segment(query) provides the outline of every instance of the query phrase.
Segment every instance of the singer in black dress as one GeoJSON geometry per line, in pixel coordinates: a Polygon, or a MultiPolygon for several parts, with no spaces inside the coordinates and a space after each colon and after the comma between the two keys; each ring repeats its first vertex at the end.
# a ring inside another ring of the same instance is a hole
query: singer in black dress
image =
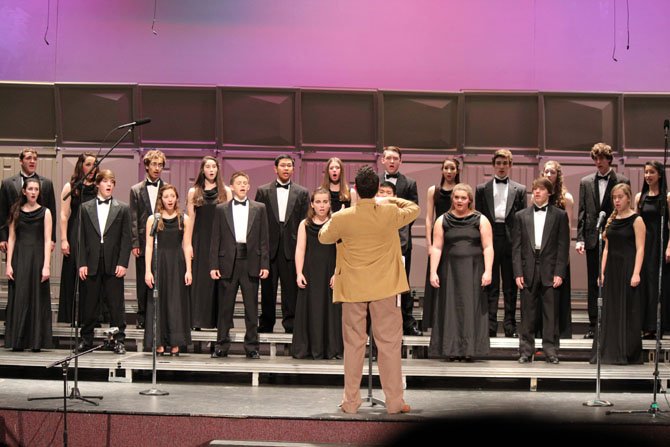
{"type": "Polygon", "coordinates": [[[218,160],[210,156],[206,156],[201,160],[200,170],[193,187],[188,191],[188,214],[191,220],[191,238],[193,246],[193,283],[191,287],[190,309],[191,319],[191,328],[212,328],[216,326],[218,312],[217,307],[217,288],[215,282],[210,276],[209,256],[215,207],[220,203],[225,203],[232,199],[232,194],[229,188],[223,184],[223,179],[218,160]]]}
{"type": "Polygon", "coordinates": [[[453,187],[460,182],[460,161],[454,157],[449,157],[441,163],[441,179],[439,184],[429,187],[427,194],[427,208],[425,222],[426,245],[428,257],[428,262],[426,268],[426,275],[423,302],[423,313],[422,326],[425,331],[432,326],[433,311],[434,307],[433,305],[437,290],[430,283],[430,251],[431,253],[433,227],[436,220],[451,209],[451,195],[453,187]]]}
{"type": "Polygon", "coordinates": [[[6,314],[5,347],[18,351],[30,349],[36,352],[43,348],[52,347],[51,301],[49,280],[52,225],[52,217],[49,209],[37,203],[40,191],[40,181],[35,178],[28,178],[23,182],[21,198],[11,208],[10,215],[6,272],[8,279],[8,302],[6,314]]]}
{"type": "Polygon", "coordinates": [[[330,193],[330,206],[331,212],[337,212],[343,207],[347,208],[356,203],[357,195],[354,189],[350,188],[345,175],[343,162],[338,157],[333,157],[326,161],[324,175],[322,181],[321,187],[330,193]]]}
{"type": "Polygon", "coordinates": [[[645,164],[644,171],[644,181],[641,192],[636,195],[635,202],[635,208],[644,221],[646,230],[645,245],[645,259],[642,266],[640,287],[641,311],[643,338],[648,339],[655,339],[657,327],[657,305],[659,293],[659,263],[663,254],[663,268],[661,274],[662,285],[661,302],[661,328],[664,332],[670,330],[670,308],[666,297],[668,274],[667,262],[670,258],[670,253],[668,249],[668,222],[670,202],[670,198],[665,189],[664,184],[663,165],[656,161],[650,161],[645,164]],[[662,205],[666,205],[665,210],[663,232],[663,243],[661,247],[661,211],[662,205]]]}
{"type": "Polygon", "coordinates": [[[429,350],[430,357],[441,357],[450,360],[460,360],[471,361],[473,357],[487,354],[489,350],[487,286],[491,284],[493,257],[492,232],[490,223],[486,217],[473,209],[473,195],[471,186],[462,183],[455,186],[452,193],[452,209],[437,220],[433,234],[433,249],[431,253],[431,284],[439,290],[435,306],[429,350]]]}
{"type": "MultiPolygon", "coordinates": [[[[165,346],[171,346],[170,355],[179,356],[179,347],[189,345],[191,341],[188,289],[192,282],[191,261],[191,253],[188,228],[190,224],[189,217],[181,214],[178,204],[178,196],[175,186],[166,184],[160,188],[157,209],[162,216],[156,228],[156,236],[158,240],[158,301],[156,350],[159,355],[165,353],[165,346]]],[[[150,216],[147,222],[145,257],[146,267],[145,281],[148,287],[153,289],[156,278],[156,269],[152,263],[154,238],[150,235],[154,222],[154,216],[150,216]]],[[[147,348],[153,344],[153,329],[154,301],[152,297],[148,299],[144,343],[147,348]]]]}
{"type": "MultiPolygon", "coordinates": [[[[63,255],[60,284],[59,303],[57,322],[72,323],[74,320],[73,306],[75,295],[75,283],[78,276],[78,270],[76,261],[78,234],[78,217],[80,205],[96,197],[97,189],[94,180],[98,170],[91,172],[96,159],[94,154],[88,152],[80,155],[75,165],[74,172],[69,182],[64,185],[61,194],[60,223],[61,241],[61,251],[63,255]],[[74,184],[78,182],[84,177],[83,189],[77,188],[67,199],[63,200],[64,196],[70,193],[74,184]]],[[[85,281],[79,281],[79,292],[80,299],[85,296],[85,281]]]]}
{"type": "Polygon", "coordinates": [[[343,357],[343,350],[341,305],[333,303],[332,292],[332,282],[335,269],[336,255],[335,245],[321,244],[318,239],[318,233],[330,216],[329,192],[320,187],[312,194],[310,208],[307,218],[300,223],[296,248],[295,262],[296,266],[298,291],[291,353],[296,358],[330,359],[343,357]]]}
{"type": "MultiPolygon", "coordinates": [[[[615,208],[605,227],[604,233],[605,247],[603,251],[603,303],[601,336],[601,363],[606,364],[614,364],[621,365],[642,363],[641,323],[640,274],[644,253],[645,227],[642,218],[630,210],[632,195],[628,184],[617,184],[612,190],[612,199],[615,208]]],[[[591,362],[596,363],[596,339],[594,339],[591,362]]]]}

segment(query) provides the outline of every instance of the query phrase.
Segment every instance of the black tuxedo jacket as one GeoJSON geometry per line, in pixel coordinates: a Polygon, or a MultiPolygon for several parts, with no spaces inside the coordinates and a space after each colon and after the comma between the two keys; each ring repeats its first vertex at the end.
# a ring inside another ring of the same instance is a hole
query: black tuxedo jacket
{"type": "MultiPolygon", "coordinates": [[[[570,238],[568,218],[566,212],[552,205],[548,205],[546,218],[542,235],[540,254],[540,278],[542,285],[548,287],[552,287],[554,275],[565,279],[569,255],[570,238]]],[[[527,288],[533,283],[535,267],[535,242],[534,207],[530,206],[516,213],[515,217],[516,221],[513,233],[512,250],[514,277],[523,277],[527,288]]]]}
{"type": "MultiPolygon", "coordinates": [[[[397,197],[412,201],[418,205],[419,203],[417,187],[415,180],[398,172],[398,175],[396,183],[396,195],[397,197]]],[[[406,234],[401,234],[401,240],[403,255],[412,250],[412,238],[411,229],[414,222],[411,222],[405,230],[401,229],[406,234]]],[[[385,172],[380,173],[380,182],[383,182],[385,178],[385,172]]]]}
{"type": "Polygon", "coordinates": [[[579,205],[577,227],[577,242],[585,242],[585,249],[594,249],[597,245],[598,235],[596,227],[598,218],[601,211],[605,211],[607,218],[613,211],[613,206],[611,198],[611,191],[614,186],[619,183],[625,183],[630,185],[630,181],[624,176],[616,173],[612,171],[607,185],[602,204],[599,204],[599,192],[596,177],[596,172],[581,179],[579,191],[579,205]]]}
{"type": "MultiPolygon", "coordinates": [[[[146,179],[131,187],[129,204],[130,206],[132,238],[132,248],[140,248],[140,254],[144,256],[146,237],[146,223],[149,216],[155,213],[151,208],[151,204],[146,185],[146,179]]],[[[165,183],[161,180],[159,180],[159,188],[165,183]]],[[[159,196],[156,203],[160,200],[159,196]]]]}
{"type": "Polygon", "coordinates": [[[279,221],[279,215],[275,180],[273,182],[260,186],[256,193],[255,200],[265,205],[268,223],[269,235],[269,251],[270,259],[274,259],[278,254],[278,250],[280,238],[283,238],[283,246],[284,252],[282,255],[288,260],[294,260],[297,239],[298,225],[306,216],[310,201],[309,198],[309,193],[307,189],[291,181],[284,224],[279,221]]]}
{"type": "MultiPolygon", "coordinates": [[[[236,254],[236,242],[233,213],[233,201],[216,206],[212,230],[212,236],[210,252],[210,270],[219,270],[222,278],[227,279],[232,277],[236,254]]],[[[269,249],[268,220],[265,205],[261,203],[248,200],[249,212],[247,227],[247,261],[249,276],[258,277],[261,269],[269,269],[269,249]]]]}
{"type": "Polygon", "coordinates": [[[96,199],[85,202],[81,207],[82,215],[82,226],[81,257],[78,261],[78,267],[88,266],[88,275],[95,275],[99,273],[114,275],[116,266],[119,265],[127,268],[131,249],[131,232],[130,213],[128,205],[113,199],[110,204],[110,208],[104,231],[104,249],[100,242],[101,237],[99,225],[96,199]],[[97,272],[98,269],[101,247],[103,251],[105,272],[97,272]]]}
{"type": "MultiPolygon", "coordinates": [[[[0,241],[7,241],[9,233],[8,220],[11,207],[21,196],[22,183],[20,174],[16,175],[3,180],[0,189],[0,241]]],[[[56,229],[58,226],[59,219],[56,213],[56,204],[53,184],[49,179],[35,174],[40,182],[40,195],[38,203],[48,208],[51,212],[53,224],[52,227],[52,241],[56,242],[56,229]]]]}
{"type": "MultiPolygon", "coordinates": [[[[526,192],[526,186],[508,179],[508,192],[505,219],[507,241],[511,244],[515,218],[515,214],[527,207],[526,192]]],[[[478,185],[476,189],[475,200],[475,208],[487,218],[492,225],[495,223],[495,206],[493,194],[493,187],[494,181],[493,179],[485,183],[478,185]]]]}

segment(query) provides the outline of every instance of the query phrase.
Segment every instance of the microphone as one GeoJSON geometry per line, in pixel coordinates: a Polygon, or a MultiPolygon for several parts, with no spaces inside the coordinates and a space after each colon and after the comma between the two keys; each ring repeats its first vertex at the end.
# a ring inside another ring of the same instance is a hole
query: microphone
{"type": "Polygon", "coordinates": [[[154,221],[152,227],[150,231],[150,236],[153,237],[154,237],[157,229],[158,223],[160,222],[161,218],[161,214],[159,213],[155,213],[154,216],[154,221]]]}
{"type": "Polygon", "coordinates": [[[599,215],[596,228],[597,230],[601,228],[602,224],[604,223],[606,219],[606,215],[605,211],[601,211],[599,215]]]}
{"type": "Polygon", "coordinates": [[[130,127],[140,126],[151,122],[151,118],[144,118],[136,121],[135,121],[118,126],[116,129],[120,129],[130,127]]]}

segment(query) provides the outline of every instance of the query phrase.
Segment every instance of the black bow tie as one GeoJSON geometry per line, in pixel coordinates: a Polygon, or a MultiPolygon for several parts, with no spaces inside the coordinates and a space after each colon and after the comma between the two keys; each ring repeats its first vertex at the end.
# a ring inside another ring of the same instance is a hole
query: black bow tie
{"type": "Polygon", "coordinates": [[[233,200],[235,206],[236,205],[246,206],[248,201],[246,200],[243,201],[233,200]]]}
{"type": "Polygon", "coordinates": [[[390,174],[391,173],[386,173],[385,176],[386,179],[393,178],[397,179],[398,177],[398,173],[390,174]]]}
{"type": "Polygon", "coordinates": [[[508,177],[504,178],[505,179],[500,179],[496,177],[494,177],[495,183],[500,183],[507,184],[508,182],[508,177]]]}
{"type": "Polygon", "coordinates": [[[609,181],[609,174],[603,175],[598,174],[597,176],[596,174],[596,178],[598,181],[602,180],[609,181]]]}
{"type": "Polygon", "coordinates": [[[24,181],[30,178],[33,178],[37,175],[34,173],[31,175],[27,176],[21,173],[20,175],[23,180],[24,181]]]}
{"type": "Polygon", "coordinates": [[[112,197],[109,197],[109,198],[102,200],[104,199],[97,198],[97,203],[98,205],[107,204],[107,205],[111,203],[112,197]]]}
{"type": "Polygon", "coordinates": [[[286,184],[282,184],[278,182],[275,183],[276,188],[280,188],[289,189],[290,183],[290,182],[286,184]]]}
{"type": "Polygon", "coordinates": [[[159,179],[154,182],[153,182],[148,179],[146,181],[146,186],[153,186],[158,187],[159,185],[160,179],[159,179]]]}
{"type": "Polygon", "coordinates": [[[541,206],[543,207],[538,207],[537,205],[533,205],[534,207],[534,211],[537,212],[546,212],[547,210],[547,205],[541,206]]]}

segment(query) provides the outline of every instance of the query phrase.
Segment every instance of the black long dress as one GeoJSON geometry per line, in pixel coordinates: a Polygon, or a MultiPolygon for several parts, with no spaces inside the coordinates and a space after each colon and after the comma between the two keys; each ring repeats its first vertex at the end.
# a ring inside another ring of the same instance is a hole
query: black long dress
{"type": "Polygon", "coordinates": [[[486,355],[489,350],[488,319],[488,305],[486,289],[481,287],[481,280],[484,270],[484,260],[479,226],[481,215],[478,211],[466,217],[459,218],[450,213],[443,214],[444,241],[439,273],[440,286],[436,302],[429,348],[429,355],[433,357],[470,357],[486,355]]]}
{"type": "MultiPolygon", "coordinates": [[[[185,346],[191,343],[188,289],[184,282],[186,267],[182,246],[183,234],[183,228],[179,228],[178,219],[175,217],[171,219],[163,219],[164,231],[157,232],[158,242],[158,286],[159,290],[158,303],[157,334],[158,332],[157,346],[185,346]]],[[[151,346],[153,341],[153,317],[154,313],[153,296],[147,299],[147,322],[144,337],[145,348],[151,346]]]]}
{"type": "Polygon", "coordinates": [[[307,282],[307,288],[298,290],[292,345],[292,355],[296,358],[305,358],[309,357],[317,359],[342,357],[343,352],[342,328],[341,315],[341,305],[333,303],[332,292],[329,282],[335,270],[336,252],[335,245],[329,245],[321,244],[318,239],[318,233],[323,225],[311,224],[306,227],[306,247],[303,272],[307,282]]]}
{"type": "MultiPolygon", "coordinates": [[[[70,256],[63,256],[62,267],[61,271],[58,316],[57,322],[73,323],[73,307],[75,292],[75,283],[78,272],[76,258],[78,238],[78,211],[82,203],[84,203],[95,198],[97,193],[96,184],[84,185],[81,197],[77,195],[72,194],[70,198],[70,207],[71,211],[67,226],[67,235],[70,248],[70,256]]],[[[86,295],[85,281],[79,281],[80,299],[86,295]]],[[[54,219],[54,226],[56,223],[56,219],[54,219]]]]}
{"type": "MultiPolygon", "coordinates": [[[[666,224],[663,235],[663,247],[661,252],[660,235],[660,223],[661,195],[651,196],[646,194],[642,199],[640,214],[646,226],[644,261],[641,271],[640,296],[642,304],[641,312],[642,324],[642,330],[646,332],[655,332],[656,328],[659,273],[659,262],[661,253],[665,253],[668,242],[667,214],[665,220],[666,224]]],[[[668,315],[669,307],[665,295],[668,268],[664,262],[663,267],[662,280],[663,291],[661,304],[662,328],[665,331],[669,330],[670,322],[668,315]]]]}
{"type": "MultiPolygon", "coordinates": [[[[608,243],[608,251],[603,284],[603,299],[601,343],[601,364],[642,364],[641,317],[640,287],[630,287],[631,277],[633,273],[636,253],[635,236],[633,224],[638,215],[634,214],[626,218],[613,220],[610,226],[605,230],[608,243]]],[[[596,345],[594,340],[591,362],[595,362],[595,351],[596,345]]]]}
{"type": "MultiPolygon", "coordinates": [[[[424,290],[423,307],[423,318],[422,323],[424,330],[430,328],[432,324],[434,306],[434,302],[437,290],[430,283],[430,258],[429,256],[426,271],[426,277],[424,290]]],[[[440,185],[434,185],[434,223],[439,217],[448,212],[451,207],[451,190],[443,190],[440,185]]]]}
{"type": "Polygon", "coordinates": [[[15,280],[8,280],[8,303],[6,313],[5,347],[16,349],[31,349],[35,350],[52,347],[51,301],[49,280],[41,282],[42,269],[44,264],[44,230],[45,206],[30,212],[20,211],[19,217],[16,223],[16,240],[13,252],[12,265],[15,280]]]}
{"type": "Polygon", "coordinates": [[[209,254],[212,232],[212,224],[218,196],[218,187],[210,190],[204,190],[203,205],[195,208],[195,220],[192,243],[194,252],[194,257],[192,263],[192,270],[193,280],[191,288],[190,308],[191,312],[191,327],[200,328],[211,328],[216,327],[217,313],[217,302],[215,281],[210,278],[209,254]]]}
{"type": "Polygon", "coordinates": [[[351,201],[342,201],[340,200],[339,191],[334,191],[330,190],[331,211],[334,212],[339,211],[344,205],[347,209],[348,208],[350,207],[351,201]]]}

